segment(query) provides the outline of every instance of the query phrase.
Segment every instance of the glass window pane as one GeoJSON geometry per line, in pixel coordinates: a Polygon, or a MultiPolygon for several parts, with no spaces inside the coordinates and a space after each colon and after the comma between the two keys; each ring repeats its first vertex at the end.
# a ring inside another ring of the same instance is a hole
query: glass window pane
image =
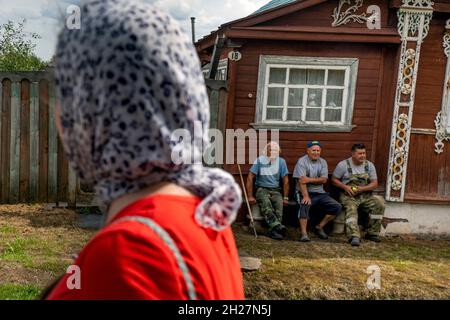
{"type": "Polygon", "coordinates": [[[307,84],[316,85],[322,85],[324,84],[325,74],[325,70],[308,69],[308,75],[307,84]]]}
{"type": "Polygon", "coordinates": [[[340,122],[341,120],[342,109],[327,109],[329,110],[325,110],[325,121],[327,121],[340,122]]]}
{"type": "Polygon", "coordinates": [[[344,86],[345,76],[345,70],[329,70],[328,73],[328,85],[344,86]]]}
{"type": "Polygon", "coordinates": [[[266,120],[280,120],[281,122],[283,113],[283,108],[267,108],[266,115],[266,120]]]}
{"type": "Polygon", "coordinates": [[[307,108],[306,111],[306,121],[320,121],[321,109],[317,108],[307,108]]]}
{"type": "Polygon", "coordinates": [[[283,106],[284,98],[284,88],[269,88],[268,91],[268,98],[267,105],[270,106],[283,106]]]}
{"type": "Polygon", "coordinates": [[[308,92],[307,105],[313,107],[320,107],[322,104],[322,93],[323,89],[309,89],[308,92]]]}
{"type": "Polygon", "coordinates": [[[226,80],[226,77],[227,69],[223,68],[222,69],[218,69],[216,76],[216,80],[226,80]]]}
{"type": "Polygon", "coordinates": [[[287,69],[285,68],[270,68],[270,72],[269,83],[272,84],[285,84],[286,82],[286,77],[287,69]]]}
{"type": "Polygon", "coordinates": [[[289,82],[289,84],[306,84],[306,81],[307,73],[305,69],[290,69],[289,82]]]}
{"type": "Polygon", "coordinates": [[[343,97],[343,90],[335,89],[328,89],[327,92],[327,101],[326,106],[331,107],[342,107],[343,97]]]}
{"type": "Polygon", "coordinates": [[[302,108],[288,108],[287,111],[287,120],[290,121],[301,121],[302,108]]]}
{"type": "Polygon", "coordinates": [[[289,88],[288,106],[302,106],[303,100],[303,89],[291,88],[290,90],[289,88]]]}

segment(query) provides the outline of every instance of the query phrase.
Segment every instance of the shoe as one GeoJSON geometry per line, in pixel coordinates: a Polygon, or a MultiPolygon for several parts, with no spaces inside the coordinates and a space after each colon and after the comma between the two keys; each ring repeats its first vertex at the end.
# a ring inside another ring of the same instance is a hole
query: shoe
{"type": "Polygon", "coordinates": [[[319,230],[319,228],[315,228],[315,232],[321,240],[322,239],[328,239],[328,236],[321,227],[319,230]]]}
{"type": "Polygon", "coordinates": [[[380,236],[367,234],[365,235],[365,239],[366,239],[370,241],[377,242],[375,243],[380,243],[381,241],[382,240],[378,237],[380,236]]]}
{"type": "Polygon", "coordinates": [[[309,242],[311,241],[309,237],[307,236],[309,235],[302,235],[300,239],[298,240],[301,242],[309,242]]]}
{"type": "Polygon", "coordinates": [[[286,236],[287,232],[287,227],[286,227],[283,225],[278,225],[277,228],[277,232],[283,236],[284,237],[286,236]]]}
{"type": "Polygon", "coordinates": [[[360,246],[360,238],[356,237],[353,237],[349,239],[349,244],[350,242],[351,246],[358,247],[360,246]]]}
{"type": "Polygon", "coordinates": [[[276,228],[275,228],[271,230],[269,234],[269,237],[275,240],[283,240],[283,236],[277,232],[276,228]]]}

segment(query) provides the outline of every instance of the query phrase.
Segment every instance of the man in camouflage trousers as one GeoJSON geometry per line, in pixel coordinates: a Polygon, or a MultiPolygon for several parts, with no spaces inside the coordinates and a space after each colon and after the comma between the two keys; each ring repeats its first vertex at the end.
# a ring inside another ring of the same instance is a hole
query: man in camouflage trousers
{"type": "Polygon", "coordinates": [[[266,146],[262,156],[258,157],[251,168],[247,180],[247,191],[249,195],[248,199],[250,204],[258,203],[262,214],[269,228],[269,236],[273,239],[278,240],[282,240],[286,234],[287,228],[282,224],[283,206],[288,205],[289,185],[288,175],[289,173],[285,160],[280,156],[281,150],[278,143],[272,141],[266,146]],[[257,185],[255,195],[253,195],[253,184],[257,185]],[[279,186],[281,181],[283,187],[279,186]]]}
{"type": "Polygon", "coordinates": [[[381,224],[385,209],[385,205],[383,200],[373,195],[373,191],[378,187],[378,181],[375,166],[370,161],[366,160],[366,147],[362,144],[355,144],[352,148],[352,157],[342,161],[338,164],[333,174],[332,181],[333,184],[344,191],[341,193],[340,200],[346,213],[346,233],[352,246],[360,246],[360,232],[358,222],[358,209],[362,212],[369,215],[369,220],[368,229],[365,238],[371,241],[380,242],[379,234],[381,229],[381,224]]]}

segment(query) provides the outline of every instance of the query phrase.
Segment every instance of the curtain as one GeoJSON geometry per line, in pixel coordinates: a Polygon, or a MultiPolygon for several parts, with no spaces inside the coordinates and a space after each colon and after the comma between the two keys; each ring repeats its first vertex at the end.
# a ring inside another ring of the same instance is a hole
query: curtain
{"type": "Polygon", "coordinates": [[[289,82],[289,84],[299,85],[304,84],[306,84],[307,72],[305,69],[290,69],[289,82]]]}
{"type": "Polygon", "coordinates": [[[325,70],[323,70],[309,69],[308,71],[307,84],[316,85],[324,85],[325,77],[325,70]]]}
{"type": "Polygon", "coordinates": [[[267,108],[266,113],[266,120],[283,120],[282,118],[283,112],[283,108],[267,108]]]}
{"type": "Polygon", "coordinates": [[[270,106],[283,106],[284,104],[284,88],[269,88],[268,91],[268,96],[267,105],[270,106]]]}
{"type": "Polygon", "coordinates": [[[270,84],[286,84],[286,80],[287,70],[286,68],[270,68],[270,72],[269,81],[270,84]]]}
{"type": "Polygon", "coordinates": [[[337,122],[341,121],[342,109],[328,109],[326,110],[325,111],[325,121],[330,121],[337,122]]]}
{"type": "Polygon", "coordinates": [[[327,99],[326,106],[329,107],[342,107],[343,97],[343,90],[341,89],[328,89],[327,92],[327,99]]]}
{"type": "Polygon", "coordinates": [[[291,88],[289,89],[288,102],[288,106],[302,106],[303,102],[303,90],[305,89],[297,88],[291,88]]]}
{"type": "Polygon", "coordinates": [[[307,106],[314,107],[321,107],[322,103],[322,93],[323,89],[309,89],[308,92],[307,106]]]}
{"type": "Polygon", "coordinates": [[[345,82],[345,70],[329,70],[328,73],[328,85],[337,86],[344,86],[345,82]]]}
{"type": "Polygon", "coordinates": [[[301,121],[302,111],[303,108],[288,108],[287,111],[287,120],[290,121],[301,121]]]}

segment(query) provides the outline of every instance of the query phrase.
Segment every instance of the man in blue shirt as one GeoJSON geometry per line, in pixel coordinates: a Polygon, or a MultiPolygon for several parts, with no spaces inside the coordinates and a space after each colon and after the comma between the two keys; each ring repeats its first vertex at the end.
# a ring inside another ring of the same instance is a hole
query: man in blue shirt
{"type": "Polygon", "coordinates": [[[264,155],[257,158],[250,170],[247,180],[247,188],[250,204],[258,203],[262,214],[269,227],[269,234],[271,238],[278,240],[282,240],[286,234],[287,228],[282,224],[283,206],[288,204],[289,185],[288,174],[288,169],[285,160],[279,156],[281,152],[279,145],[274,142],[270,142],[265,149],[264,155]],[[255,183],[256,189],[255,196],[253,196],[253,186],[255,183]],[[280,187],[280,180],[283,180],[283,188],[280,187]],[[284,197],[281,195],[283,190],[284,197]]]}

